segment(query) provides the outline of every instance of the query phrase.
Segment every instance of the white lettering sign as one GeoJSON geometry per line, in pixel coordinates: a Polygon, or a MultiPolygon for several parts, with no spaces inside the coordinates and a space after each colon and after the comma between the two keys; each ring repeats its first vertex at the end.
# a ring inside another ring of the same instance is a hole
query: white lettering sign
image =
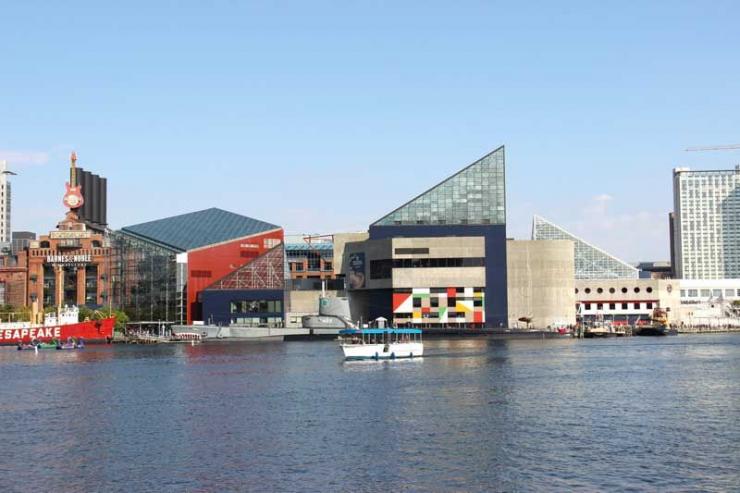
{"type": "Polygon", "coordinates": [[[46,255],[46,263],[53,264],[84,264],[92,262],[92,254],[80,254],[78,255],[46,255]]]}

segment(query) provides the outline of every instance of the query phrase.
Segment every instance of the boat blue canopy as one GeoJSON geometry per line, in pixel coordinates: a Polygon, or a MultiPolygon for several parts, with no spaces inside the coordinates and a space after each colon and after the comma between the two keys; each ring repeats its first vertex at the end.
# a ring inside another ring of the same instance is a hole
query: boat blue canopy
{"type": "Polygon", "coordinates": [[[339,331],[340,334],[345,335],[353,335],[376,334],[421,334],[423,330],[419,329],[397,328],[388,328],[384,329],[374,328],[372,329],[343,329],[339,331]]]}

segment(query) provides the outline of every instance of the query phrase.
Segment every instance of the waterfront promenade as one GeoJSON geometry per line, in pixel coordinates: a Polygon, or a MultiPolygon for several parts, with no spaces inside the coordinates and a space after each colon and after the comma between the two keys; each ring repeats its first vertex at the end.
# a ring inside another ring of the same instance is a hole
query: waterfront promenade
{"type": "Polygon", "coordinates": [[[620,491],[738,491],[740,481],[740,334],[711,335],[597,340],[499,340],[491,338],[428,339],[424,359],[389,362],[343,362],[335,341],[142,346],[91,346],[83,351],[22,352],[0,347],[0,408],[6,424],[0,434],[0,491],[620,491]]]}

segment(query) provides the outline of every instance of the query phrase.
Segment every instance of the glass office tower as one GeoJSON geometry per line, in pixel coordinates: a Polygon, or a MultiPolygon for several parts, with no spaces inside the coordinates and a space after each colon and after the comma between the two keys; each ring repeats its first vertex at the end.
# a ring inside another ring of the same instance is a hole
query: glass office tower
{"type": "Polygon", "coordinates": [[[673,174],[674,209],[673,220],[673,239],[672,250],[675,260],[674,270],[677,278],[690,279],[727,279],[740,278],[740,164],[731,170],[692,171],[687,168],[675,168],[673,174]]]}

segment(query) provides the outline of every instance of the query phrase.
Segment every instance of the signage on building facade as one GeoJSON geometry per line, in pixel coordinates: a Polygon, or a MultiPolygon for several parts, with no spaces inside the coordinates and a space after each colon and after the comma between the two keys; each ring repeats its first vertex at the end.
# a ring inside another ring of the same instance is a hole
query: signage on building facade
{"type": "Polygon", "coordinates": [[[72,265],[87,264],[92,262],[92,255],[88,254],[80,254],[78,255],[50,255],[46,256],[46,263],[50,264],[61,265],[72,265]]]}
{"type": "Polygon", "coordinates": [[[80,239],[89,238],[92,236],[92,232],[88,231],[52,231],[49,235],[49,239],[80,239]]]}

